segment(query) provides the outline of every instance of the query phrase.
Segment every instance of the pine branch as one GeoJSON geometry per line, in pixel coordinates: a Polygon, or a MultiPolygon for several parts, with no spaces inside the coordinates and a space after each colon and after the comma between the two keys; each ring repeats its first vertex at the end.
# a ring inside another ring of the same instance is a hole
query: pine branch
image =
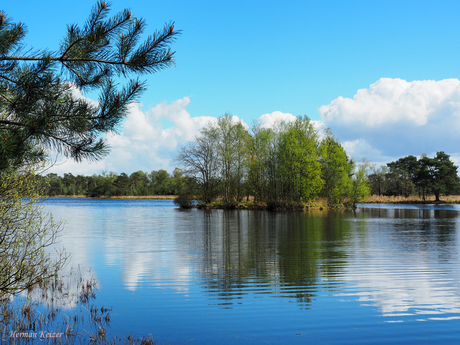
{"type": "Polygon", "coordinates": [[[93,62],[102,64],[107,65],[129,65],[129,62],[104,60],[93,58],[78,58],[56,57],[45,57],[23,56],[7,56],[3,57],[0,57],[0,61],[45,61],[48,59],[52,61],[67,62],[93,62]]]}
{"type": "Polygon", "coordinates": [[[128,111],[127,107],[145,88],[145,83],[138,80],[132,80],[120,90],[113,82],[113,77],[131,74],[152,73],[174,64],[173,57],[174,53],[170,51],[169,46],[181,32],[174,30],[174,23],[167,24],[159,31],[150,36],[137,47],[145,27],[145,20],[133,18],[131,12],[126,10],[108,19],[109,6],[105,1],[98,1],[82,29],[75,25],[68,26],[66,35],[57,52],[39,51],[21,51],[21,40],[25,37],[26,30],[24,24],[12,24],[6,14],[0,12],[0,113],[5,114],[0,121],[0,156],[5,159],[0,160],[0,172],[11,164],[44,157],[43,148],[52,148],[78,161],[84,158],[98,159],[107,152],[107,146],[98,136],[110,131],[114,131],[128,111]],[[82,91],[92,89],[99,93],[99,105],[93,105],[90,101],[83,98],[75,99],[70,85],[74,85],[82,91]],[[61,71],[55,70],[60,65],[61,71]]]}

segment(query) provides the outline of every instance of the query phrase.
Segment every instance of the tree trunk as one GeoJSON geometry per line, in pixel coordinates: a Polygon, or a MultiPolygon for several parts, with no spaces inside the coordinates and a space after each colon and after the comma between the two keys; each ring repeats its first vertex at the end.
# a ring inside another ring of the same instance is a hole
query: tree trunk
{"type": "Polygon", "coordinates": [[[440,193],[439,192],[435,192],[436,201],[440,201],[440,193]]]}

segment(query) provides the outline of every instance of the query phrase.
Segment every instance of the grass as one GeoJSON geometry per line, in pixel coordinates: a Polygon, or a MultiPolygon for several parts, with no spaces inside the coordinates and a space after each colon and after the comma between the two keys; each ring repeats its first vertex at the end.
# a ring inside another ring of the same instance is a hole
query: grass
{"type": "MultiPolygon", "coordinates": [[[[418,203],[422,204],[427,203],[435,203],[435,196],[427,196],[425,202],[417,196],[411,196],[407,197],[401,196],[383,196],[373,195],[362,201],[365,203],[388,203],[409,204],[413,204],[418,203]]],[[[460,203],[460,195],[455,195],[451,196],[440,196],[440,203],[460,203]]]]}

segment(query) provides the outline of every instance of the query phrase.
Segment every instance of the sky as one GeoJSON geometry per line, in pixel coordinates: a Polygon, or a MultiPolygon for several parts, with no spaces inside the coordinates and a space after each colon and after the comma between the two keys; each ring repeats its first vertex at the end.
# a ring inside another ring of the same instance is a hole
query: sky
{"type": "MultiPolygon", "coordinates": [[[[55,165],[48,171],[62,174],[68,172],[87,175],[107,171],[131,173],[140,170],[147,172],[162,169],[172,172],[177,163],[174,159],[179,149],[198,134],[201,127],[228,112],[250,126],[256,122],[270,123],[277,119],[290,119],[300,115],[306,115],[331,130],[339,139],[349,155],[360,162],[364,157],[378,166],[408,155],[420,156],[423,152],[433,157],[438,151],[445,151],[460,166],[460,22],[457,17],[460,7],[459,1],[392,1],[327,1],[193,1],[124,1],[114,0],[111,7],[114,14],[128,7],[134,16],[144,18],[148,24],[146,35],[162,28],[165,23],[173,21],[182,34],[174,44],[176,66],[146,77],[147,89],[132,107],[118,135],[107,135],[112,152],[101,161],[79,163],[54,155],[55,165]]],[[[64,1],[48,1],[22,0],[4,2],[0,9],[15,21],[24,23],[29,31],[24,41],[30,47],[57,50],[68,24],[83,24],[96,1],[80,0],[77,5],[64,1]]]]}

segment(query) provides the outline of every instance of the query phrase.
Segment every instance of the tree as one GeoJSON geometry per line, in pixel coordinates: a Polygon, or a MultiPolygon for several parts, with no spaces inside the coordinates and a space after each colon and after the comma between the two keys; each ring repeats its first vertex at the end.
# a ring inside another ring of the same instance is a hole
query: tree
{"type": "Polygon", "coordinates": [[[226,113],[225,115],[219,118],[216,126],[213,126],[218,136],[216,141],[218,158],[218,164],[221,171],[221,175],[222,179],[221,184],[221,194],[224,201],[228,201],[232,200],[234,195],[233,190],[234,185],[233,182],[233,168],[235,161],[235,157],[236,149],[233,140],[234,125],[232,122],[232,118],[226,113]]]}
{"type": "Polygon", "coordinates": [[[178,195],[183,187],[185,183],[186,178],[182,175],[182,170],[176,167],[173,172],[173,174],[171,180],[171,194],[174,195],[178,195]]]}
{"type": "Polygon", "coordinates": [[[255,125],[252,130],[253,134],[250,138],[248,144],[248,160],[247,189],[249,194],[253,195],[256,201],[260,201],[266,199],[268,193],[269,177],[268,169],[270,160],[270,144],[273,140],[275,133],[270,129],[265,129],[255,125]]]}
{"type": "Polygon", "coordinates": [[[387,164],[389,170],[387,174],[388,187],[386,193],[388,195],[402,195],[407,197],[413,193],[417,184],[417,177],[419,173],[420,168],[420,164],[415,156],[409,155],[411,156],[404,157],[394,162],[391,162],[387,164]]]}
{"type": "MultiPolygon", "coordinates": [[[[138,75],[156,72],[173,64],[173,53],[169,47],[180,32],[174,30],[174,23],[166,24],[163,29],[150,36],[140,44],[140,39],[145,29],[145,21],[132,16],[130,11],[126,10],[109,19],[110,7],[105,1],[98,1],[84,26],[69,25],[65,36],[57,50],[24,50],[23,40],[27,31],[24,24],[12,22],[5,12],[0,12],[0,223],[0,293],[14,293],[27,288],[40,280],[53,276],[65,262],[65,256],[59,256],[54,262],[45,253],[45,248],[54,244],[59,229],[39,206],[38,192],[31,171],[34,164],[44,160],[52,149],[77,161],[84,159],[98,159],[108,152],[108,148],[102,137],[104,133],[115,132],[128,111],[128,107],[145,88],[145,82],[138,79],[138,75]],[[89,91],[99,96],[97,102],[84,97],[84,93],[89,91]],[[119,89],[114,81],[130,78],[125,86],[119,89]]],[[[59,189],[65,189],[60,180],[59,189]]]]}
{"type": "Polygon", "coordinates": [[[351,189],[353,170],[352,172],[353,165],[349,161],[345,151],[339,142],[337,138],[334,137],[330,131],[327,131],[327,136],[322,140],[319,148],[320,156],[320,160],[322,165],[321,174],[324,184],[322,195],[327,198],[329,205],[338,205],[347,197],[351,189]]]}
{"type": "MultiPolygon", "coordinates": [[[[182,147],[180,153],[176,159],[183,168],[182,170],[183,174],[190,178],[195,180],[198,186],[198,198],[206,203],[211,202],[214,198],[218,196],[221,179],[219,173],[218,154],[217,150],[218,134],[214,126],[210,125],[200,130],[200,135],[195,138],[195,141],[186,146],[182,147]]],[[[190,189],[187,187],[187,194],[190,195],[190,189]]]]}
{"type": "MultiPolygon", "coordinates": [[[[367,170],[366,166],[363,164],[359,166],[358,170],[354,173],[352,181],[352,186],[351,190],[348,195],[352,204],[354,205],[359,202],[362,202],[365,198],[369,196],[370,189],[368,180],[366,174],[366,170],[367,170]]],[[[352,171],[355,171],[354,161],[349,162],[352,166],[352,171]]]]}
{"type": "Polygon", "coordinates": [[[218,161],[221,172],[222,180],[221,184],[222,190],[221,192],[223,200],[228,202],[236,199],[240,202],[242,195],[242,188],[246,162],[246,151],[249,134],[244,128],[241,122],[235,123],[229,114],[226,114],[219,118],[217,124],[214,128],[218,136],[217,141],[217,145],[218,161]]]}
{"type": "Polygon", "coordinates": [[[394,162],[388,163],[389,172],[386,176],[388,187],[388,194],[397,195],[403,195],[407,196],[411,194],[415,186],[418,188],[420,196],[425,200],[427,194],[431,193],[435,195],[436,201],[440,201],[440,195],[447,195],[456,193],[460,185],[457,173],[457,168],[450,159],[450,156],[441,151],[439,151],[434,158],[430,158],[425,154],[419,159],[413,156],[408,156],[400,159],[394,162]]]}
{"type": "Polygon", "coordinates": [[[76,193],[76,178],[70,173],[65,173],[63,178],[63,182],[65,190],[64,193],[66,195],[75,195],[76,193]]]}
{"type": "Polygon", "coordinates": [[[386,179],[388,187],[387,186],[386,193],[388,195],[394,195],[392,196],[401,195],[408,197],[414,192],[415,186],[408,172],[400,168],[390,168],[388,173],[386,175],[386,179]]]}
{"type": "Polygon", "coordinates": [[[78,161],[85,158],[97,159],[108,152],[106,144],[100,134],[115,130],[127,113],[127,107],[145,88],[145,83],[133,77],[121,90],[116,87],[115,78],[156,72],[173,64],[173,53],[168,46],[180,33],[174,30],[174,23],[169,23],[160,31],[148,37],[142,44],[138,44],[145,27],[145,20],[134,18],[128,9],[108,19],[109,6],[105,1],[98,1],[84,26],[70,25],[59,49],[55,51],[45,50],[24,51],[23,41],[27,31],[24,24],[11,22],[6,13],[0,11],[0,138],[0,170],[42,160],[51,148],[78,161]],[[82,93],[88,91],[98,93],[98,103],[83,97],[82,93]]]}
{"type": "Polygon", "coordinates": [[[367,196],[369,189],[367,185],[366,164],[362,164],[359,173],[354,173],[354,163],[348,159],[345,151],[336,138],[329,131],[326,138],[321,141],[309,117],[299,117],[293,122],[280,122],[275,124],[274,129],[254,125],[250,134],[241,123],[234,123],[229,115],[224,115],[214,124],[210,124],[201,130],[195,141],[182,148],[176,160],[180,163],[186,182],[181,190],[177,205],[189,207],[193,204],[189,200],[196,197],[205,203],[209,203],[220,197],[225,207],[233,207],[234,201],[241,201],[245,188],[248,197],[253,194],[255,202],[265,203],[268,208],[297,207],[303,203],[313,201],[322,195],[328,197],[328,203],[335,206],[342,203],[347,197],[353,204],[367,196]]]}
{"type": "Polygon", "coordinates": [[[458,189],[459,185],[459,179],[457,173],[458,167],[454,165],[452,161],[451,162],[449,158],[450,156],[441,151],[442,152],[437,152],[436,157],[432,161],[434,168],[432,171],[434,183],[433,184],[432,189],[437,201],[440,201],[440,195],[452,195],[458,189]]]}
{"type": "Polygon", "coordinates": [[[129,176],[130,185],[130,189],[131,195],[135,195],[138,196],[143,195],[147,195],[148,187],[149,183],[148,178],[146,173],[142,171],[138,171],[133,173],[129,176]]]}
{"type": "Polygon", "coordinates": [[[47,174],[47,178],[49,182],[49,192],[45,195],[54,196],[59,195],[63,195],[64,193],[64,187],[63,182],[61,177],[54,173],[47,174]]]}
{"type": "Polygon", "coordinates": [[[115,194],[121,196],[128,195],[129,184],[130,182],[129,178],[126,173],[121,173],[121,174],[117,176],[114,182],[115,190],[115,194]]]}
{"type": "Polygon", "coordinates": [[[43,206],[32,173],[15,173],[8,176],[3,175],[0,180],[0,298],[8,293],[14,294],[29,288],[40,281],[52,277],[65,265],[67,257],[64,251],[58,251],[57,258],[52,259],[45,249],[53,245],[60,228],[60,224],[55,224],[51,215],[43,213],[43,206]]]}
{"type": "Polygon", "coordinates": [[[321,165],[318,158],[318,135],[309,118],[305,117],[298,117],[293,123],[285,124],[286,127],[280,135],[279,149],[278,151],[280,180],[282,184],[284,200],[290,202],[309,201],[318,197],[323,186],[324,182],[321,178],[321,165]]]}
{"type": "Polygon", "coordinates": [[[381,196],[386,194],[387,184],[386,176],[388,172],[388,167],[386,166],[381,166],[377,168],[374,164],[371,169],[372,173],[368,175],[369,184],[370,190],[370,194],[375,195],[373,194],[381,196]]]}
{"type": "Polygon", "coordinates": [[[166,195],[171,194],[171,177],[168,173],[168,172],[162,169],[158,171],[153,171],[149,174],[150,184],[150,193],[154,195],[166,195]]]}

